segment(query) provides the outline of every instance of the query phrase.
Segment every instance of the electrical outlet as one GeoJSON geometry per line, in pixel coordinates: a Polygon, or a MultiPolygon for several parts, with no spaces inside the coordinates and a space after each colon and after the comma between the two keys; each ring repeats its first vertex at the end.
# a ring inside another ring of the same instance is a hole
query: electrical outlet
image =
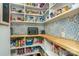
{"type": "Polygon", "coordinates": [[[61,32],[61,36],[64,37],[65,37],[65,32],[61,32]]]}
{"type": "Polygon", "coordinates": [[[79,35],[79,32],[76,34],[79,35]]]}

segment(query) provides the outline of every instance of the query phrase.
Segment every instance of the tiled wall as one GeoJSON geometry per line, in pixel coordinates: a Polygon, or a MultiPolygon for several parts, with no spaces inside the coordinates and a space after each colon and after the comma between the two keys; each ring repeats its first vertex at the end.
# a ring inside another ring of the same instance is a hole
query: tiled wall
{"type": "Polygon", "coordinates": [[[51,34],[56,36],[60,36],[63,37],[63,34],[65,38],[71,38],[69,39],[79,40],[79,14],[77,15],[73,16],[75,17],[61,19],[55,22],[47,24],[45,27],[46,32],[47,34],[51,34]],[[64,32],[64,34],[61,33],[64,32]]]}
{"type": "Polygon", "coordinates": [[[39,31],[40,34],[42,29],[43,31],[44,29],[44,24],[30,24],[26,23],[28,24],[24,24],[20,23],[22,24],[14,24],[12,25],[13,29],[13,34],[18,33],[22,33],[27,34],[28,33],[27,30],[28,27],[38,27],[39,31]]]}

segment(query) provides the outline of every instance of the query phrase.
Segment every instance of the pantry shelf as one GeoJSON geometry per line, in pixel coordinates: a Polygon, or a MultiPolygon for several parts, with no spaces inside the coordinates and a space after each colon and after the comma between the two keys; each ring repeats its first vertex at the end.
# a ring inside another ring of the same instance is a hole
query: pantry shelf
{"type": "Polygon", "coordinates": [[[44,24],[44,22],[36,22],[24,21],[11,21],[11,23],[22,23],[33,24],[44,24]]]}
{"type": "Polygon", "coordinates": [[[78,10],[79,12],[79,7],[78,6],[74,8],[72,8],[69,10],[58,15],[53,17],[53,18],[46,20],[45,23],[54,22],[55,20],[59,20],[63,18],[70,17],[71,17],[79,13],[78,10]]]}
{"type": "MultiPolygon", "coordinates": [[[[26,7],[24,8],[27,8],[35,10],[42,10],[42,11],[47,9],[43,7],[47,4],[45,4],[42,8],[38,6],[34,6],[26,5],[27,4],[23,5],[26,7]]],[[[39,4],[40,6],[40,3],[39,4]]]]}
{"type": "Polygon", "coordinates": [[[20,47],[11,47],[11,49],[17,49],[21,48],[32,47],[37,46],[41,46],[43,44],[34,44],[32,45],[28,45],[20,47]]]}
{"type": "Polygon", "coordinates": [[[11,38],[23,37],[37,37],[41,35],[11,35],[11,38]]]}
{"type": "Polygon", "coordinates": [[[11,56],[27,56],[28,55],[40,53],[41,52],[30,52],[32,53],[27,53],[19,55],[15,54],[11,56]]]}
{"type": "Polygon", "coordinates": [[[21,14],[33,16],[42,16],[44,15],[34,14],[28,14],[22,13],[14,12],[10,12],[13,14],[21,14]]]}
{"type": "Polygon", "coordinates": [[[45,15],[49,10],[50,9],[56,5],[58,3],[54,3],[52,6],[47,9],[43,15],[45,15]]]}
{"type": "Polygon", "coordinates": [[[36,16],[42,16],[44,15],[34,14],[26,14],[24,15],[36,16]]]}
{"type": "Polygon", "coordinates": [[[15,14],[24,14],[24,13],[12,12],[10,13],[15,14]]]}
{"type": "Polygon", "coordinates": [[[40,34],[38,35],[12,35],[11,38],[20,37],[39,37],[37,36],[43,37],[47,40],[51,41],[51,42],[56,44],[61,47],[72,53],[76,55],[79,55],[79,42],[78,42],[71,40],[66,40],[65,38],[61,38],[51,35],[46,35],[40,34]]]}
{"type": "Polygon", "coordinates": [[[29,8],[38,10],[42,10],[44,9],[36,7],[25,5],[26,8],[29,8]]]}
{"type": "Polygon", "coordinates": [[[26,3],[19,4],[21,3],[11,3],[14,5],[23,6],[27,8],[34,9],[41,10],[45,10],[43,8],[31,6],[24,4],[26,3]]]}
{"type": "Polygon", "coordinates": [[[10,3],[12,4],[20,6],[24,6],[24,4],[23,3],[19,4],[21,3],[10,3]]]}
{"type": "Polygon", "coordinates": [[[41,52],[30,52],[32,53],[28,53],[24,54],[24,56],[27,55],[36,54],[41,52]]]}
{"type": "Polygon", "coordinates": [[[41,45],[42,49],[46,52],[48,56],[59,56],[57,54],[52,51],[49,50],[49,51],[43,47],[45,46],[43,45],[41,45]]]}

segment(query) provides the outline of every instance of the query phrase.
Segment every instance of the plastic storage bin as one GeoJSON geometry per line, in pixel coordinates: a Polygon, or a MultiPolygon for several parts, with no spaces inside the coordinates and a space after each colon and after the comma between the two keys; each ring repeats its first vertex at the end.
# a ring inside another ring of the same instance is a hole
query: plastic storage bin
{"type": "Polygon", "coordinates": [[[33,43],[33,38],[28,38],[26,41],[26,45],[32,45],[33,43]]]}

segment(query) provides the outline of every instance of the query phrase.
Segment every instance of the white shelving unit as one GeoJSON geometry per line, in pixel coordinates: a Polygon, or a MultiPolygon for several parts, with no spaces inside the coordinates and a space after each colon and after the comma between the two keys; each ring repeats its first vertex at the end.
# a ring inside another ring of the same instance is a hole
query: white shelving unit
{"type": "MultiPolygon", "coordinates": [[[[32,45],[27,45],[25,44],[24,46],[20,47],[11,47],[11,50],[23,48],[30,47],[40,46],[48,56],[58,56],[56,55],[58,54],[54,53],[54,49],[52,44],[45,39],[44,40],[42,44],[38,43],[36,43],[35,45],[36,39],[35,37],[33,43],[35,44],[32,45]],[[52,47],[51,48],[51,46],[52,46],[52,47]]],[[[25,55],[32,54],[35,53],[33,54],[38,53],[40,52],[33,52],[32,53],[28,53],[22,54],[22,56],[25,55]]],[[[22,36],[20,37],[24,37],[26,36],[22,36]]],[[[18,54],[13,54],[16,55],[18,54]]],[[[15,35],[15,37],[16,37],[16,36],[15,35]]],[[[25,39],[24,38],[24,40],[25,40],[25,39]]]]}
{"type": "MultiPolygon", "coordinates": [[[[24,50],[25,52],[25,49],[31,47],[35,47],[40,46],[41,47],[43,43],[44,42],[40,43],[36,43],[38,39],[37,40],[34,36],[34,40],[32,39],[33,40],[33,44],[31,45],[26,45],[26,43],[28,39],[28,37],[27,39],[24,35],[22,39],[23,40],[25,41],[23,46],[18,46],[18,47],[11,45],[10,49],[13,50],[15,50],[24,48],[24,50]]],[[[39,51],[35,50],[33,51],[35,52],[32,52],[21,54],[22,56],[27,55],[36,54],[37,53],[41,53],[39,51]]],[[[17,57],[17,53],[14,53],[13,56],[15,56],[16,55],[17,57]]],[[[16,39],[19,40],[17,38],[15,39],[14,40],[13,38],[11,39],[16,41],[16,39]]],[[[17,37],[19,38],[21,37],[17,37]]],[[[17,52],[17,51],[16,50],[16,52],[17,52]]],[[[12,53],[11,54],[12,56],[12,53]]]]}
{"type": "Polygon", "coordinates": [[[27,45],[20,47],[11,47],[11,49],[17,49],[21,48],[32,47],[37,46],[41,46],[43,44],[34,44],[32,45],[27,45]]]}
{"type": "MultiPolygon", "coordinates": [[[[63,18],[70,17],[76,14],[78,14],[79,9],[78,4],[76,4],[72,6],[72,8],[67,11],[64,12],[51,18],[50,17],[49,15],[49,19],[45,20],[47,21],[39,22],[32,22],[35,23],[47,23],[52,22],[56,20],[62,19],[63,18]],[[75,11],[76,11],[76,12],[75,13],[75,11]]],[[[60,5],[60,4],[55,3],[50,5],[48,6],[50,6],[49,9],[46,10],[44,14],[41,15],[37,14],[27,14],[24,12],[25,13],[12,12],[10,13],[15,14],[21,14],[25,16],[23,17],[28,16],[41,16],[45,15],[48,10],[50,14],[50,11],[49,10],[54,8],[54,10],[57,6],[61,6],[62,7],[68,5],[69,4],[64,4],[64,3],[60,5]],[[64,6],[62,6],[62,5],[63,5],[64,6]]],[[[27,5],[22,4],[21,6],[25,6],[27,5]]],[[[19,5],[20,7],[20,4],[16,4],[14,5],[19,5]]],[[[26,20],[25,23],[27,23],[26,20]]],[[[27,7],[23,7],[25,8],[27,7]]],[[[30,23],[32,23],[31,21],[30,23]]],[[[29,7],[29,6],[28,5],[28,7],[29,7]]],[[[31,8],[31,7],[30,6],[30,8],[31,8]]],[[[35,6],[35,8],[36,8],[36,7],[35,6]]],[[[16,21],[15,20],[15,22],[16,22],[16,21]]],[[[28,20],[28,22],[29,22],[29,21],[28,20]]]]}
{"type": "MultiPolygon", "coordinates": [[[[58,15],[55,15],[54,17],[47,19],[46,21],[43,21],[43,22],[31,22],[31,21],[27,21],[27,19],[25,19],[27,15],[29,16],[29,15],[31,15],[31,16],[36,16],[37,18],[38,16],[42,16],[46,14],[47,11],[49,11],[50,14],[50,11],[49,10],[54,8],[55,9],[56,6],[58,6],[59,4],[57,4],[57,3],[53,4],[49,7],[50,8],[45,11],[45,14],[42,14],[42,15],[37,15],[37,14],[26,14],[26,12],[25,12],[26,8],[29,8],[30,9],[31,8],[31,9],[36,9],[36,7],[33,7],[33,6],[27,6],[25,4],[14,4],[14,5],[23,6],[24,7],[24,13],[13,12],[13,11],[11,11],[11,14],[23,15],[24,21],[19,21],[17,19],[13,21],[12,21],[12,23],[28,23],[30,24],[33,23],[33,24],[47,24],[47,23],[53,22],[57,20],[63,19],[62,18],[71,17],[79,13],[79,4],[76,5],[76,4],[72,6],[72,8],[67,11],[64,12],[58,15]]],[[[54,51],[53,51],[54,49],[51,48],[51,44],[49,42],[45,41],[44,44],[33,44],[33,45],[28,45],[28,46],[25,45],[21,47],[11,47],[11,51],[12,49],[26,48],[26,47],[40,46],[48,54],[48,56],[52,56],[53,55],[53,56],[59,56],[56,53],[54,53],[54,51]],[[48,48],[47,50],[46,48],[48,48]],[[47,46],[48,45],[48,46],[47,46]]],[[[39,53],[39,52],[32,52],[32,53],[30,53],[30,54],[39,53]]],[[[23,54],[23,55],[29,55],[29,53],[26,54],[23,54]]],[[[39,8],[37,8],[38,9],[40,10],[39,8]]],[[[65,5],[65,4],[62,4],[65,5]]],[[[50,15],[49,16],[50,17],[50,15]]],[[[62,5],[61,5],[62,6],[62,5]]],[[[42,9],[41,9],[42,10],[42,9]]],[[[15,54],[16,55],[16,54],[15,54]]]]}
{"type": "MultiPolygon", "coordinates": [[[[10,11],[10,14],[16,15],[17,14],[17,15],[24,15],[24,21],[22,21],[22,24],[23,22],[27,23],[27,22],[30,22],[30,23],[39,23],[40,24],[40,23],[43,23],[44,22],[39,19],[39,17],[43,17],[43,14],[40,14],[40,13],[39,14],[33,14],[33,13],[26,13],[26,10],[30,9],[29,10],[36,10],[37,11],[43,13],[44,10],[46,10],[45,8],[37,8],[38,7],[28,6],[26,4],[16,4],[16,3],[12,3],[10,7],[11,7],[11,11],[10,11]],[[30,19],[30,20],[34,20],[34,22],[33,21],[32,22],[28,21],[28,19],[26,19],[26,16],[32,16],[33,19],[30,19]],[[20,12],[17,11],[20,10],[20,12]],[[12,10],[12,9],[14,9],[12,10]],[[13,10],[15,10],[13,11],[13,10]],[[16,9],[16,10],[15,9],[16,9]],[[37,18],[36,17],[37,17],[37,18]],[[37,19],[37,20],[36,20],[37,19]],[[36,21],[35,21],[36,20],[36,21]],[[27,21],[27,22],[26,22],[27,21]]],[[[16,21],[14,21],[15,22],[17,23],[16,21]]],[[[13,17],[11,16],[11,18],[13,17]]],[[[20,23],[21,23],[21,20],[20,23]]],[[[13,21],[11,23],[13,22],[13,21]]],[[[17,19],[16,20],[17,20],[17,19]]]]}
{"type": "Polygon", "coordinates": [[[12,21],[12,23],[24,23],[31,24],[29,23],[34,24],[44,24],[44,22],[35,22],[23,21],[12,21]]]}
{"type": "Polygon", "coordinates": [[[16,53],[11,56],[24,56],[33,55],[41,52],[37,51],[34,51],[34,52],[27,53],[19,55],[16,54],[16,53]]]}
{"type": "MultiPolygon", "coordinates": [[[[78,10],[79,12],[79,4],[72,5],[72,8],[67,11],[64,12],[51,18],[52,19],[48,19],[44,22],[46,23],[53,22],[57,20],[59,20],[63,18],[69,17],[73,17],[75,15],[79,13],[78,10]]],[[[52,8],[58,5],[54,4],[56,5],[52,7],[52,8]]],[[[65,5],[64,4],[64,6],[65,6],[65,5]]],[[[49,8],[49,10],[50,10],[50,9],[49,8]]]]}
{"type": "Polygon", "coordinates": [[[28,5],[25,3],[20,3],[22,4],[18,3],[11,3],[13,4],[21,6],[25,6],[27,8],[36,9],[41,10],[43,9],[39,7],[39,2],[38,4],[37,2],[38,6],[34,6],[28,5]]]}
{"type": "Polygon", "coordinates": [[[32,14],[22,13],[14,12],[10,12],[13,14],[20,14],[24,15],[35,16],[44,16],[42,15],[36,14],[32,14]]]}
{"type": "Polygon", "coordinates": [[[22,14],[23,16],[24,13],[12,12],[10,13],[15,14],[22,14]]]}
{"type": "Polygon", "coordinates": [[[20,55],[15,54],[11,56],[22,56],[33,55],[41,52],[30,52],[32,53],[28,53],[20,55]]]}

